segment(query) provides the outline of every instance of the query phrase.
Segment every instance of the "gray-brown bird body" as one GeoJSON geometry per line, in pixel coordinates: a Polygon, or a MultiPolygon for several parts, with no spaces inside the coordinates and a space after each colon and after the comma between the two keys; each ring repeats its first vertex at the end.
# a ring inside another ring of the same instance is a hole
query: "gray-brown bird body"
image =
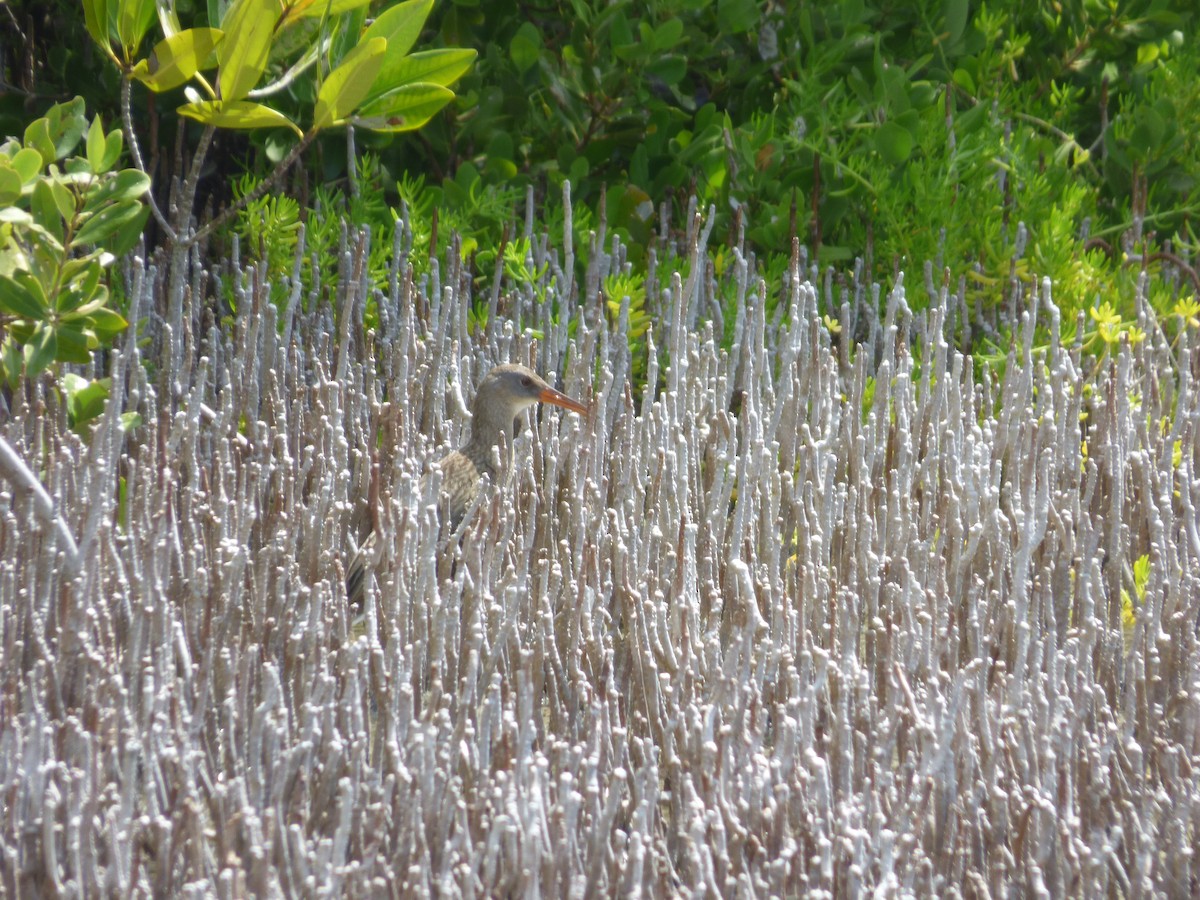
{"type": "MultiPolygon", "coordinates": [[[[486,473],[493,483],[499,483],[501,473],[507,483],[513,471],[513,443],[519,432],[519,416],[527,408],[539,402],[550,403],[581,414],[587,411],[585,406],[553,388],[531,370],[519,364],[503,364],[490,370],[479,385],[472,407],[471,435],[465,445],[444,457],[439,464],[442,473],[441,502],[446,524],[453,531],[479,491],[482,477],[486,473]],[[509,457],[502,473],[495,470],[496,447],[507,444],[509,457]]],[[[377,537],[373,531],[366,539],[347,570],[347,594],[352,610],[361,610],[363,588],[367,567],[374,560],[377,537]]]]}

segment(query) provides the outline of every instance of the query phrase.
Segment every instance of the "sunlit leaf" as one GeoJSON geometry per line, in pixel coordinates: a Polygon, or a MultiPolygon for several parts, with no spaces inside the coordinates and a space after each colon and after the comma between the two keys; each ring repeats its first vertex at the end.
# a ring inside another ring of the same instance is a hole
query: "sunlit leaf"
{"type": "Polygon", "coordinates": [[[237,129],[249,129],[279,127],[288,127],[301,136],[301,130],[281,113],[262,104],[246,101],[202,101],[185,104],[177,109],[178,113],[204,123],[224,128],[237,129]]]}
{"type": "Polygon", "coordinates": [[[419,128],[455,97],[454,92],[439,85],[417,83],[397,88],[363,106],[353,120],[356,125],[378,132],[400,132],[419,128]]]}
{"type": "Polygon", "coordinates": [[[381,66],[383,54],[387,49],[387,41],[381,37],[365,40],[348,53],[344,61],[327,76],[320,89],[315,106],[313,128],[324,128],[341,120],[353,112],[369,91],[381,66]]]}
{"type": "Polygon", "coordinates": [[[215,64],[214,51],[224,37],[224,33],[215,28],[195,28],[182,31],[159,42],[147,58],[138,63],[131,75],[152,90],[158,92],[170,90],[185,83],[201,70],[215,64]]]}

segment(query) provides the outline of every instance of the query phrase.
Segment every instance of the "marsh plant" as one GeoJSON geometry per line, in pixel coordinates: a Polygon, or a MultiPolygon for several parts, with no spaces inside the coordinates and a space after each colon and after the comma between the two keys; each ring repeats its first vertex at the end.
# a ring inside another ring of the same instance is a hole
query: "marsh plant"
{"type": "MultiPolygon", "coordinates": [[[[283,276],[287,303],[271,303],[266,260],[211,270],[238,297],[231,329],[220,329],[197,303],[175,329],[147,326],[178,367],[149,369],[131,331],[106,363],[113,390],[87,441],[69,428],[67,410],[39,381],[2,419],[0,519],[0,878],[6,895],[40,893],[571,896],[715,891],[726,896],[999,893],[1195,895],[1200,885],[1194,853],[1200,817],[1200,527],[1200,420],[1194,326],[1118,339],[1098,363],[1077,338],[1036,348],[1034,329],[1069,333],[1047,281],[1027,290],[1001,375],[952,349],[967,299],[947,286],[915,313],[903,277],[882,289],[851,277],[837,291],[796,246],[778,281],[766,284],[742,246],[727,248],[720,280],[708,263],[711,215],[689,214],[676,248],[684,266],[652,264],[636,295],[650,326],[634,336],[623,245],[598,224],[586,246],[575,246],[569,203],[554,238],[525,229],[533,288],[501,278],[481,296],[456,244],[418,270],[400,253],[382,291],[371,289],[368,235],[349,235],[329,292],[283,276]],[[497,361],[529,362],[591,407],[587,416],[536,415],[519,434],[512,486],[485,490],[460,543],[444,549],[426,470],[461,437],[473,385],[497,361]],[[351,546],[369,522],[392,536],[368,589],[365,633],[352,635],[342,587],[351,546]],[[377,328],[360,327],[368,300],[378,308],[377,328]],[[737,316],[712,318],[730,291],[737,316]],[[125,433],[116,426],[132,410],[144,424],[125,433]]],[[[153,310],[163,287],[135,260],[127,271],[132,304],[153,310]]]]}

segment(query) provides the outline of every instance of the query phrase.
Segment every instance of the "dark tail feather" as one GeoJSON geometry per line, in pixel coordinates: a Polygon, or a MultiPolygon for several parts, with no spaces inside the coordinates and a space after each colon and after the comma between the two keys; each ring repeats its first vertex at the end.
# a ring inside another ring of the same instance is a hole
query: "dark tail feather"
{"type": "Polygon", "coordinates": [[[365,613],[363,598],[368,562],[373,555],[375,539],[375,535],[373,531],[365,539],[348,566],[346,578],[346,586],[347,598],[352,620],[356,620],[363,617],[365,613]]]}

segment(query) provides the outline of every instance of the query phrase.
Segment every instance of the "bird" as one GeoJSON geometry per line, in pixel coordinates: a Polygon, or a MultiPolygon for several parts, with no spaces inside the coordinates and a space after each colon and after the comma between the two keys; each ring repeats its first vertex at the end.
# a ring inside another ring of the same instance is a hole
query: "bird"
{"type": "MultiPolygon", "coordinates": [[[[508,461],[502,468],[506,483],[512,478],[514,441],[520,432],[519,416],[529,407],[539,402],[558,406],[586,416],[586,406],[552,387],[531,369],[519,364],[500,364],[491,369],[480,382],[472,406],[470,438],[464,445],[446,455],[439,464],[442,474],[440,510],[445,514],[449,530],[453,532],[477,495],[484,474],[497,484],[498,476],[494,452],[507,434],[508,461]]],[[[363,542],[347,569],[346,586],[350,609],[362,615],[364,585],[367,568],[374,558],[379,535],[373,530],[363,542]]]]}

